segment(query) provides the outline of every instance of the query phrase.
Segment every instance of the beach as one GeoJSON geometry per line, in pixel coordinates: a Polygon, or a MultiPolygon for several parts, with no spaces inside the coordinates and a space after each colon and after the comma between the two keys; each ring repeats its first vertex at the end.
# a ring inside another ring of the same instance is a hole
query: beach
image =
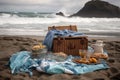
{"type": "Polygon", "coordinates": [[[13,75],[10,70],[9,66],[6,66],[12,54],[17,53],[15,52],[27,50],[28,51],[32,51],[32,47],[37,44],[43,41],[45,37],[43,36],[8,36],[2,35],[4,36],[0,36],[0,80],[119,80],[120,78],[120,58],[119,60],[120,54],[120,38],[118,37],[88,37],[89,43],[89,44],[96,40],[103,40],[105,44],[104,50],[105,49],[108,53],[109,57],[106,61],[110,68],[108,69],[95,71],[80,75],[61,74],[49,74],[41,72],[39,72],[35,70],[33,70],[33,76],[30,77],[28,73],[21,73],[13,75]]]}
{"type": "Polygon", "coordinates": [[[0,80],[120,80],[120,7],[120,0],[73,0],[75,1],[67,0],[16,0],[12,1],[8,0],[0,0],[0,80]],[[77,37],[72,41],[73,38],[69,38],[65,41],[61,42],[64,38],[60,41],[60,38],[58,38],[58,41],[53,40],[54,37],[58,36],[69,36],[65,34],[69,34],[70,37],[80,35],[78,36],[83,36],[86,38],[79,38],[77,37]],[[51,54],[54,52],[48,52],[53,48],[62,44],[62,47],[55,49],[60,51],[64,50],[63,52],[59,52],[59,54],[51,54]],[[54,26],[57,27],[64,26],[65,30],[63,32],[59,31],[56,32],[54,26]],[[49,30],[47,29],[52,26],[53,32],[47,34],[49,30]],[[75,33],[67,31],[67,26],[69,26],[68,30],[76,31],[79,33],[75,33]],[[80,56],[76,56],[66,55],[67,54],[78,54],[78,51],[80,56]],[[52,47],[52,39],[54,43],[56,46],[52,47]],[[95,53],[97,54],[92,54],[92,58],[88,53],[95,53]],[[75,30],[70,26],[76,26],[75,30]],[[85,64],[80,64],[82,60],[85,64]],[[97,53],[105,53],[99,55],[97,53]],[[60,59],[63,60],[64,57],[64,61],[59,61],[60,59]],[[63,74],[56,74],[57,72],[63,74]],[[17,54],[21,52],[23,54],[17,54]],[[12,68],[10,67],[12,63],[12,68]],[[20,73],[16,73],[20,71],[20,73]],[[66,54],[63,53],[66,52],[66,54]]]}

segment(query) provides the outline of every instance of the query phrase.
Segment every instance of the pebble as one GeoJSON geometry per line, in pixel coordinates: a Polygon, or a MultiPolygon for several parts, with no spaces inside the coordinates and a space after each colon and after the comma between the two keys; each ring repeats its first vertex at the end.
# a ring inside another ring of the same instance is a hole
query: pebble
{"type": "Polygon", "coordinates": [[[113,59],[108,59],[109,64],[110,63],[114,63],[116,61],[113,59]]]}

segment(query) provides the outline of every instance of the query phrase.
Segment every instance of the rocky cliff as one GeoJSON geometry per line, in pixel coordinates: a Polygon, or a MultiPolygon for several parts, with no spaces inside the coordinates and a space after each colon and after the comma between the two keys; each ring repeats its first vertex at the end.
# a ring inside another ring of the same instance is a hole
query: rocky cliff
{"type": "Polygon", "coordinates": [[[76,13],[70,16],[74,16],[89,17],[119,17],[120,19],[120,8],[107,2],[99,0],[92,0],[88,2],[87,2],[81,10],[76,13]]]}

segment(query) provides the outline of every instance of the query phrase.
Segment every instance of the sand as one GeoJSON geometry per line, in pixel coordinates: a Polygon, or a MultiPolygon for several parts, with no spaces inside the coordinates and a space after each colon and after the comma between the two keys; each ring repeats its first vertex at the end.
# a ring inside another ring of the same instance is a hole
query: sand
{"type": "Polygon", "coordinates": [[[52,75],[36,71],[37,70],[33,70],[33,75],[31,78],[28,73],[23,73],[17,74],[15,75],[11,74],[9,66],[6,66],[7,62],[8,63],[10,56],[16,52],[23,50],[26,50],[31,51],[32,46],[39,43],[39,42],[43,41],[44,37],[36,36],[5,36],[0,36],[0,80],[120,80],[120,49],[120,38],[111,38],[99,37],[89,38],[89,43],[91,43],[91,42],[99,39],[103,40],[105,44],[106,44],[104,48],[108,51],[109,59],[107,60],[107,64],[111,67],[108,69],[104,70],[100,70],[84,74],[80,75],[76,75],[62,74],[52,74],[52,75]]]}

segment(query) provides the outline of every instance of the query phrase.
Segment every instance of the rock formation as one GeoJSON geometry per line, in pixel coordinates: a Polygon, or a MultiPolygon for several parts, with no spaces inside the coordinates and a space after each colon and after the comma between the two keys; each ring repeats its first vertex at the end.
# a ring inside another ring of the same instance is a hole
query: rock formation
{"type": "Polygon", "coordinates": [[[76,13],[70,16],[74,16],[89,17],[120,17],[120,8],[107,2],[99,0],[92,0],[88,2],[87,2],[83,8],[76,13]]]}
{"type": "Polygon", "coordinates": [[[61,16],[66,16],[61,12],[59,12],[57,13],[55,14],[61,16]]]}

